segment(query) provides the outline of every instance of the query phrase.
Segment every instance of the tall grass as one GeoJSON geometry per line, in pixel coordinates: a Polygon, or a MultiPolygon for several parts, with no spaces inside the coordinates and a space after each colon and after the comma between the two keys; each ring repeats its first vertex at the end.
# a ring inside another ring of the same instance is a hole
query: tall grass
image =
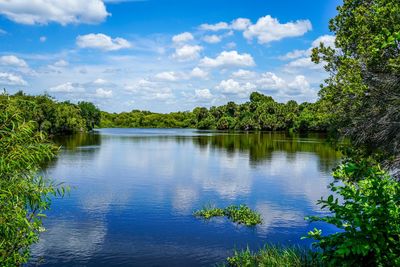
{"type": "Polygon", "coordinates": [[[240,251],[236,251],[232,257],[228,257],[226,263],[221,266],[240,267],[259,267],[263,266],[280,267],[292,267],[315,266],[324,266],[317,254],[305,249],[298,247],[284,247],[272,245],[266,245],[264,248],[254,253],[248,249],[240,251]]]}

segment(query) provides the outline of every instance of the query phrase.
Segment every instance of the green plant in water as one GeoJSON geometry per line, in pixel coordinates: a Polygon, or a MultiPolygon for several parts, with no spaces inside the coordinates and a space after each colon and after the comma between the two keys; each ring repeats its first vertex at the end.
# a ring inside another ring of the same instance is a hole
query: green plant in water
{"type": "Polygon", "coordinates": [[[194,213],[195,216],[204,218],[205,219],[209,219],[213,217],[220,217],[224,216],[228,217],[231,221],[248,226],[253,226],[262,223],[262,219],[260,214],[258,212],[254,211],[245,205],[235,206],[234,204],[223,209],[211,206],[207,206],[202,209],[195,212],[194,213]]]}
{"type": "Polygon", "coordinates": [[[204,208],[193,213],[197,217],[201,217],[205,219],[210,219],[213,217],[220,217],[225,216],[224,209],[218,208],[211,205],[207,205],[209,206],[202,207],[204,208]]]}
{"type": "Polygon", "coordinates": [[[227,258],[227,266],[236,267],[251,267],[266,266],[279,267],[283,266],[288,267],[315,266],[324,266],[316,254],[311,252],[297,247],[283,247],[270,245],[266,245],[265,247],[257,252],[253,252],[248,248],[245,250],[239,251],[235,251],[233,256],[227,258]]]}

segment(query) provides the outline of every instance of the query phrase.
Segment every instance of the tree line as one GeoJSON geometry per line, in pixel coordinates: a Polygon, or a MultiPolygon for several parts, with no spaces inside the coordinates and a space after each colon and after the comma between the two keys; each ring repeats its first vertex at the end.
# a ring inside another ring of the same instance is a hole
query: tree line
{"type": "Polygon", "coordinates": [[[327,131],[331,128],[330,125],[329,115],[322,101],[314,103],[303,103],[299,104],[293,100],[283,103],[276,102],[271,96],[267,96],[257,92],[253,92],[250,96],[250,101],[240,104],[230,102],[221,106],[214,106],[209,108],[201,107],[196,107],[190,112],[174,112],[166,114],[154,113],[147,111],[134,110],[130,112],[114,113],[101,112],[101,127],[119,127],[136,128],[140,127],[149,128],[193,128],[202,129],[233,130],[252,131],[256,130],[271,131],[282,131],[286,130],[303,131],[327,131]]]}
{"type": "Polygon", "coordinates": [[[100,111],[93,103],[87,102],[78,102],[76,105],[68,101],[60,102],[57,101],[48,95],[40,95],[36,96],[28,95],[21,91],[9,96],[6,92],[0,95],[1,112],[5,112],[5,107],[12,106],[22,119],[26,121],[30,121],[34,122],[37,131],[46,133],[52,135],[69,134],[79,132],[89,131],[100,124],[100,111]]]}

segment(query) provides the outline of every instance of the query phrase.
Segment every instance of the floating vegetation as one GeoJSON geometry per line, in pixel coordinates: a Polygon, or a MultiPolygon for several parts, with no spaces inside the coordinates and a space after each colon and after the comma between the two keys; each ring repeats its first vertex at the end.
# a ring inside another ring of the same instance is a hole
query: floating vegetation
{"type": "Polygon", "coordinates": [[[247,226],[254,226],[262,223],[261,215],[257,212],[251,209],[247,205],[242,205],[238,206],[234,205],[229,206],[224,209],[218,208],[210,205],[204,207],[204,208],[193,213],[197,217],[201,217],[205,219],[209,219],[213,217],[220,217],[225,216],[230,219],[230,220],[239,224],[243,224],[247,226]]]}

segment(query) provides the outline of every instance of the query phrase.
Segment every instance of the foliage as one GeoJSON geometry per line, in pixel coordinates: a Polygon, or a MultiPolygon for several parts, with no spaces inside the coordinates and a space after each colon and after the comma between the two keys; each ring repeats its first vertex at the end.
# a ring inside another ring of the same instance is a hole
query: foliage
{"type": "Polygon", "coordinates": [[[205,219],[210,219],[213,217],[220,217],[225,216],[225,212],[224,209],[220,208],[212,207],[214,206],[208,205],[210,206],[206,206],[202,209],[195,212],[194,213],[195,216],[197,217],[201,217],[205,219]]]}
{"type": "Polygon", "coordinates": [[[26,95],[21,91],[13,95],[9,95],[6,93],[0,94],[0,102],[4,105],[11,102],[22,118],[26,121],[34,121],[39,130],[51,135],[60,134],[64,134],[87,131],[92,129],[100,123],[100,111],[92,103],[86,102],[79,102],[78,105],[67,102],[58,102],[47,95],[42,95],[34,96],[26,95]]]}
{"type": "Polygon", "coordinates": [[[317,202],[324,208],[328,208],[332,215],[324,217],[309,217],[310,221],[321,221],[331,224],[341,230],[337,233],[326,236],[322,236],[322,231],[317,229],[308,233],[308,237],[313,238],[320,242],[314,244],[322,250],[322,259],[331,266],[400,266],[400,184],[370,159],[362,159],[358,161],[348,159],[334,171],[335,182],[330,185],[330,189],[334,193],[327,198],[317,202]]]}
{"type": "Polygon", "coordinates": [[[195,212],[194,215],[198,217],[202,217],[206,219],[209,219],[213,217],[218,217],[225,216],[234,222],[248,226],[253,226],[262,223],[261,215],[257,212],[252,210],[246,205],[235,206],[234,204],[223,209],[210,206],[204,208],[195,212]]]}
{"type": "Polygon", "coordinates": [[[303,103],[299,105],[294,101],[289,101],[285,104],[275,102],[272,97],[255,92],[250,95],[250,101],[242,104],[237,104],[233,102],[229,102],[225,105],[208,109],[204,107],[195,107],[192,112],[175,112],[167,114],[154,113],[147,111],[142,111],[134,110],[130,112],[124,112],[120,114],[101,112],[101,127],[130,127],[134,128],[138,127],[163,128],[187,128],[252,131],[256,130],[271,131],[289,130],[310,131],[328,131],[330,126],[329,118],[326,114],[321,103],[303,103]]]}
{"type": "Polygon", "coordinates": [[[288,267],[315,266],[324,266],[316,254],[313,254],[312,252],[295,247],[287,247],[283,248],[279,246],[267,245],[264,248],[255,253],[251,252],[248,247],[246,250],[236,251],[232,257],[228,257],[227,260],[228,266],[235,267],[255,267],[268,266],[279,267],[283,266],[288,267]]]}
{"type": "Polygon", "coordinates": [[[37,123],[24,119],[19,108],[19,99],[11,98],[6,101],[0,101],[0,217],[0,266],[16,266],[26,262],[29,258],[29,246],[38,241],[39,233],[44,230],[42,224],[43,212],[50,207],[51,196],[61,196],[65,193],[65,189],[47,179],[36,175],[40,164],[54,156],[56,148],[47,141],[45,135],[37,130],[37,123]]]}
{"type": "Polygon", "coordinates": [[[364,147],[366,156],[373,152],[380,151],[386,155],[385,163],[392,168],[397,170],[400,165],[400,143],[392,141],[400,139],[400,112],[399,108],[400,100],[400,2],[391,0],[344,0],[342,6],[338,7],[338,15],[330,21],[330,28],[336,37],[336,49],[326,47],[322,44],[313,50],[312,60],[317,63],[326,62],[325,68],[331,74],[320,91],[321,101],[331,107],[332,117],[332,123],[343,133],[350,137],[356,147],[364,147]]]}

